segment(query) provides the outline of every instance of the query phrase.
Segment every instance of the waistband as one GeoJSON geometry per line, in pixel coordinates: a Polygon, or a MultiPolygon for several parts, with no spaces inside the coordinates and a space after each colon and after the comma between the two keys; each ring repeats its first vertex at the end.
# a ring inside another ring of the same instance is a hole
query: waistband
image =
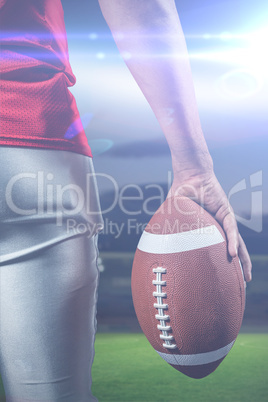
{"type": "Polygon", "coordinates": [[[101,231],[103,227],[103,222],[95,173],[92,159],[84,155],[63,151],[9,147],[0,147],[0,156],[2,168],[0,172],[0,264],[19,258],[23,258],[44,248],[51,247],[57,243],[79,236],[86,236],[91,237],[101,231]]]}

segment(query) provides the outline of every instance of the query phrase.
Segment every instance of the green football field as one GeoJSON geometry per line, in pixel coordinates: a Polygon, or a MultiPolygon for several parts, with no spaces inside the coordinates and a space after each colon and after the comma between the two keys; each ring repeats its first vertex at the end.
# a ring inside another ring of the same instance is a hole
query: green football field
{"type": "Polygon", "coordinates": [[[160,358],[150,345],[143,334],[99,334],[95,346],[96,354],[93,372],[93,391],[100,401],[127,401],[169,402],[173,401],[194,402],[226,401],[231,402],[268,402],[268,334],[240,334],[232,349],[216,371],[206,378],[197,380],[189,378],[177,371],[160,358]]]}
{"type": "MultiPolygon", "coordinates": [[[[98,397],[99,401],[112,401],[169,402],[173,401],[194,402],[226,401],[231,402],[268,402],[268,334],[240,334],[231,351],[215,372],[206,378],[199,380],[191,379],[178,372],[161,359],[148,342],[143,334],[97,334],[95,348],[96,354],[93,367],[93,393],[98,397]]],[[[0,395],[4,394],[2,388],[0,395]]]]}

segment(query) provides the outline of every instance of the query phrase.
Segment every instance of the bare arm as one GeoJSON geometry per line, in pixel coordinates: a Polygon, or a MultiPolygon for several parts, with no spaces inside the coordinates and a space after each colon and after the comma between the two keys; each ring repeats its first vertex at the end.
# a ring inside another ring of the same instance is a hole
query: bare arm
{"type": "Polygon", "coordinates": [[[180,172],[186,168],[185,164],[195,168],[200,167],[212,168],[212,163],[202,131],[195,96],[192,77],[185,40],[176,9],[174,0],[99,0],[100,6],[113,35],[122,57],[127,52],[133,56],[125,62],[153,110],[166,137],[172,154],[173,166],[180,172]]]}
{"type": "Polygon", "coordinates": [[[131,57],[124,60],[149,103],[165,135],[171,151],[174,179],[172,187],[169,195],[178,194],[193,196],[197,202],[202,203],[207,210],[212,213],[225,229],[228,241],[228,249],[231,256],[239,255],[242,262],[245,276],[248,282],[251,278],[251,264],[245,245],[238,232],[235,218],[226,196],[215,176],[213,170],[213,163],[206,144],[200,122],[188,54],[184,36],[174,0],[98,0],[104,17],[111,30],[118,48],[123,58],[125,54],[130,53],[131,57]]]}

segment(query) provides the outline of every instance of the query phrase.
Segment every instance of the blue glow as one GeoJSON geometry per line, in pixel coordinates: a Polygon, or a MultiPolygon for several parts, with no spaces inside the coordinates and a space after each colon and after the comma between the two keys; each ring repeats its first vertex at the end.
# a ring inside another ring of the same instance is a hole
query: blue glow
{"type": "Polygon", "coordinates": [[[12,52],[9,50],[6,54],[3,47],[1,50],[1,54],[0,59],[3,60],[7,60],[20,61],[25,57],[43,61],[54,60],[58,61],[60,59],[68,59],[68,53],[60,52],[62,53],[55,53],[49,49],[41,48],[36,48],[39,50],[35,51],[32,51],[32,49],[24,47],[22,48],[15,47],[17,48],[12,49],[12,52]]]}
{"type": "Polygon", "coordinates": [[[107,151],[112,147],[114,143],[112,140],[108,139],[96,139],[92,140],[89,140],[89,145],[92,151],[93,156],[99,155],[102,154],[107,151]]]}
{"type": "Polygon", "coordinates": [[[93,117],[93,114],[89,113],[86,113],[81,116],[81,120],[83,127],[84,131],[86,129],[93,117]]]}
{"type": "Polygon", "coordinates": [[[88,37],[90,40],[94,40],[98,39],[98,34],[96,33],[90,33],[88,36],[88,37]]]}
{"type": "Polygon", "coordinates": [[[106,57],[105,53],[101,52],[100,52],[96,54],[96,58],[98,59],[102,59],[106,58],[106,57]]]}
{"type": "MultiPolygon", "coordinates": [[[[23,42],[28,41],[36,41],[36,39],[41,40],[39,41],[46,40],[50,40],[53,38],[61,39],[65,39],[66,41],[66,34],[64,33],[52,33],[54,34],[48,33],[44,33],[28,31],[9,31],[3,32],[3,30],[0,34],[0,40],[3,40],[3,44],[6,41],[10,42],[11,41],[19,41],[23,42]]],[[[77,35],[72,35],[75,36],[77,35]]]]}
{"type": "Polygon", "coordinates": [[[85,130],[86,128],[89,124],[94,114],[86,113],[72,123],[67,130],[64,136],[64,138],[69,139],[73,138],[81,132],[83,128],[85,130]]]}

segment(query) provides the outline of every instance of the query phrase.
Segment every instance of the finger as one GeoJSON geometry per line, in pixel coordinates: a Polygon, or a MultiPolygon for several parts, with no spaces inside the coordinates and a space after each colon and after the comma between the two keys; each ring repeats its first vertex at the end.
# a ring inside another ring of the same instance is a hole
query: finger
{"type": "Polygon", "coordinates": [[[239,239],[239,235],[236,220],[232,213],[228,213],[225,217],[223,221],[223,227],[225,231],[227,239],[228,249],[228,251],[231,257],[235,257],[238,255],[239,239]]]}
{"type": "Polygon", "coordinates": [[[239,235],[239,242],[238,255],[240,259],[242,266],[243,271],[246,282],[248,282],[252,280],[252,273],[251,275],[252,268],[252,264],[245,244],[240,234],[239,235]]]}
{"type": "Polygon", "coordinates": [[[228,247],[228,251],[231,257],[235,257],[238,255],[239,239],[239,234],[235,217],[233,210],[228,202],[225,206],[223,205],[217,212],[215,216],[217,220],[222,226],[226,234],[228,247]]]}

